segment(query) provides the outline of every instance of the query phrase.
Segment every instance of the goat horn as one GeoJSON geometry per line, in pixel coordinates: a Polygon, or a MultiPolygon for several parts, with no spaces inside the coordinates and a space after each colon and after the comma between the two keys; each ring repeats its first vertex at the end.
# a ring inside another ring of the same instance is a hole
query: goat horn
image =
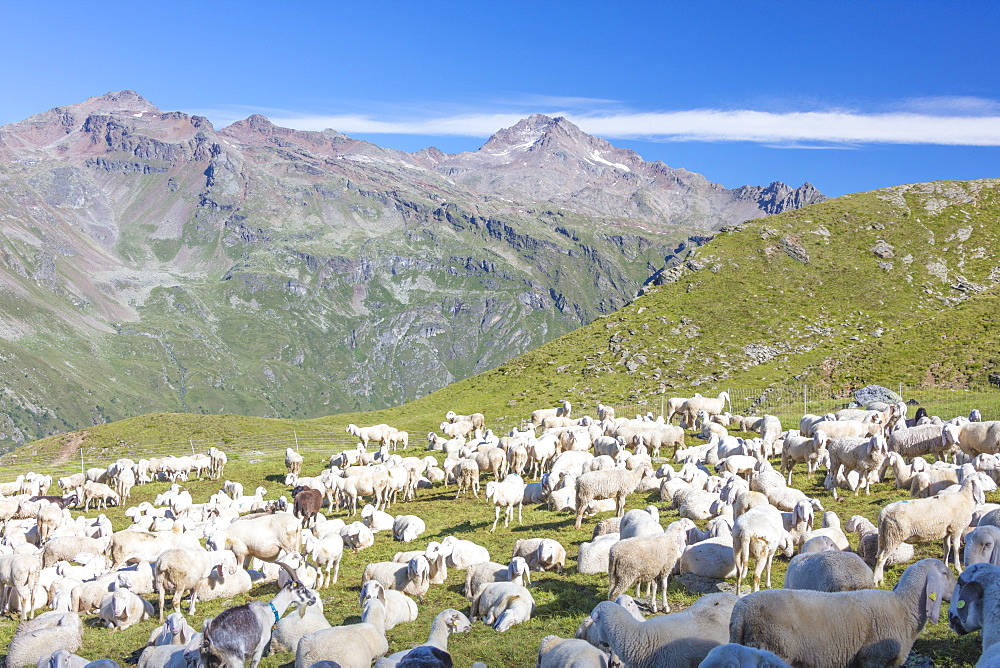
{"type": "Polygon", "coordinates": [[[285,563],[280,561],[273,562],[286,571],[296,585],[304,587],[304,584],[299,580],[295,571],[289,566],[285,563]]]}

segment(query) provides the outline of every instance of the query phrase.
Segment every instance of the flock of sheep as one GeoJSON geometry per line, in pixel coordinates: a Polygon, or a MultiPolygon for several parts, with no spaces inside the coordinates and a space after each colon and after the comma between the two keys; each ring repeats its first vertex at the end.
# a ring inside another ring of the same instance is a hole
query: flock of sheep
{"type": "Polygon", "coordinates": [[[404,456],[410,435],[387,425],[347,426],[359,446],[334,455],[319,476],[303,476],[301,455],[289,448],[285,460],[290,500],[266,501],[263,487],[245,495],[241,483],[225,480],[220,491],[199,504],[183,486],[192,474],[222,481],[227,456],[215,447],[206,455],[135,461],[127,459],[56,481],[62,494],[48,496],[51,478],[31,473],[1,486],[0,603],[21,620],[7,653],[6,666],[111,666],[115,662],[81,659],[82,615],[93,613],[114,632],[156,615],[160,622],[138,660],[139,667],[258,664],[265,651],[294,651],[299,666],[451,666],[447,638],[481,620],[500,633],[533,618],[532,571],[564,572],[568,550],[552,537],[517,540],[508,563],[494,562],[484,546],[452,536],[365,566],[361,582],[361,623],[333,627],[324,615],[319,591],[337,583],[344,550],[363,551],[382,530],[409,544],[428,529],[420,516],[387,512],[427,488],[454,485],[456,498],[483,495],[495,508],[492,532],[521,518],[524,503],[575,514],[575,529],[597,514],[609,514],[577,548],[577,571],[608,574],[608,596],[582,621],[575,638],[545,637],[538,647],[538,666],[786,666],[901,665],[926,622],[936,623],[945,600],[951,626],[960,634],[982,629],[983,667],[1000,659],[1000,505],[984,503],[1000,468],[1000,421],[983,422],[978,412],[945,421],[921,413],[907,420],[906,404],[876,404],[826,415],[805,415],[792,430],[772,416],[742,417],[725,411],[729,396],[672,398],[666,417],[617,418],[612,408],[599,404],[596,416],[571,417],[571,404],[533,411],[530,426],[497,438],[480,414],[448,416],[426,440],[434,455],[404,456]],[[883,506],[876,525],[858,514],[845,522],[790,483],[798,462],[812,472],[826,468],[826,486],[835,497],[844,489],[858,493],[889,476],[914,498],[883,506]],[[463,570],[469,614],[448,607],[435,615],[426,644],[390,655],[385,631],[415,620],[429,590],[446,582],[449,570],[463,570]],[[127,503],[133,487],[157,479],[173,483],[154,500],[127,508],[133,526],[115,533],[106,517],[73,516],[70,507],[127,503]],[[679,573],[717,581],[735,579],[736,591],[705,594],[682,612],[670,612],[668,580],[679,573]],[[278,581],[275,597],[228,608],[195,630],[181,613],[194,614],[198,602],[247,594],[260,581],[278,581]],[[624,511],[629,496],[653,494],[681,518],[663,527],[657,505],[624,511]],[[942,540],[944,560],[914,560],[913,544],[942,540]],[[790,559],[782,589],[771,589],[772,561],[779,552],[790,559]],[[886,565],[907,565],[894,590],[881,589],[886,565]],[[739,597],[753,562],[752,592],[739,597]],[[858,534],[857,551],[852,551],[845,531],[858,534]],[[728,432],[760,434],[746,440],[728,432]],[[780,457],[780,472],[768,461],[780,457]]]}

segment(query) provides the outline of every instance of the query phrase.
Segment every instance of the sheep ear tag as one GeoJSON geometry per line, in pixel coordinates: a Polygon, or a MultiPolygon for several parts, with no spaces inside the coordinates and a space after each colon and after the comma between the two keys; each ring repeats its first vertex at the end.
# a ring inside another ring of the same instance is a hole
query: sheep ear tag
{"type": "Polygon", "coordinates": [[[956,608],[959,609],[963,609],[966,605],[966,601],[962,599],[959,599],[956,604],[956,608]]]}
{"type": "Polygon", "coordinates": [[[937,592],[932,592],[928,594],[928,596],[929,600],[934,601],[938,600],[937,599],[937,592]]]}

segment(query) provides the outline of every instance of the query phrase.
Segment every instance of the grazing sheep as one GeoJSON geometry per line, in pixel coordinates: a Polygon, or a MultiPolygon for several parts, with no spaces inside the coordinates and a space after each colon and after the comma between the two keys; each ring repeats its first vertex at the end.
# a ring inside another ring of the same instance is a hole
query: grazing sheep
{"type": "Polygon", "coordinates": [[[650,583],[650,605],[653,612],[657,612],[656,594],[658,584],[661,589],[663,608],[668,613],[670,609],[667,597],[669,575],[676,570],[685,546],[685,533],[677,528],[669,529],[658,536],[629,538],[615,543],[611,548],[609,558],[609,599],[613,599],[627,591],[633,584],[650,583]]]}
{"type": "Polygon", "coordinates": [[[790,561],[785,576],[784,589],[805,589],[824,592],[849,591],[872,588],[873,584],[873,570],[855,553],[837,550],[806,553],[796,555],[790,561]]]}
{"type": "Polygon", "coordinates": [[[584,473],[576,481],[576,515],[575,528],[580,530],[584,511],[590,502],[599,499],[613,498],[617,501],[616,516],[623,516],[626,498],[629,494],[633,493],[641,480],[652,473],[651,468],[641,467],[634,470],[625,470],[595,471],[584,473]]]}
{"type": "Polygon", "coordinates": [[[767,573],[766,587],[771,587],[771,567],[773,558],[778,550],[784,550],[787,556],[791,556],[793,547],[792,537],[784,528],[781,512],[772,505],[751,508],[737,519],[733,527],[733,540],[734,560],[737,571],[737,584],[736,593],[739,595],[743,580],[746,576],[751,558],[756,560],[753,584],[755,592],[759,590],[762,572],[766,567],[767,573]]]}
{"type": "MultiPolygon", "coordinates": [[[[374,668],[393,668],[405,659],[412,659],[414,651],[423,648],[433,648],[447,653],[448,636],[454,633],[467,633],[471,628],[471,621],[462,612],[449,608],[437,614],[434,618],[428,638],[425,644],[413,650],[406,650],[398,652],[378,660],[374,668]]],[[[413,668],[417,668],[425,664],[413,664],[413,668]]]]}
{"type": "Polygon", "coordinates": [[[535,607],[535,602],[531,594],[525,587],[509,582],[484,583],[479,589],[472,602],[470,618],[474,621],[478,618],[498,631],[503,632],[515,625],[529,620],[534,613],[535,607]]]}
{"type": "Polygon", "coordinates": [[[165,598],[167,589],[174,590],[173,609],[178,612],[185,592],[191,591],[191,596],[188,614],[193,616],[197,600],[197,587],[215,570],[234,576],[236,572],[236,565],[231,552],[198,550],[187,548],[175,548],[164,551],[156,560],[154,571],[155,590],[159,592],[159,621],[163,624],[165,612],[165,598]]]}
{"type": "Polygon", "coordinates": [[[295,668],[306,668],[321,661],[344,668],[370,668],[374,661],[388,651],[388,643],[385,637],[385,609],[381,602],[376,599],[370,599],[364,603],[366,608],[364,616],[368,621],[355,624],[331,627],[303,636],[299,641],[296,652],[295,668]]]}
{"type": "Polygon", "coordinates": [[[539,645],[536,664],[536,668],[607,668],[609,661],[608,656],[603,652],[584,640],[574,639],[565,639],[554,635],[550,635],[543,638],[539,645]]]}
{"type": "Polygon", "coordinates": [[[203,635],[198,633],[185,645],[170,645],[148,646],[142,652],[137,663],[137,668],[188,668],[190,660],[193,664],[201,660],[201,648],[203,641],[203,635]]]}
{"type": "Polygon", "coordinates": [[[572,407],[570,401],[564,401],[559,407],[534,410],[531,415],[530,421],[533,426],[537,427],[541,425],[543,420],[548,417],[570,417],[572,407]]]}
{"type": "Polygon", "coordinates": [[[468,568],[463,593],[470,601],[474,598],[480,586],[488,582],[513,582],[522,586],[530,585],[530,568],[524,557],[514,556],[507,566],[493,562],[486,562],[472,565],[468,568]]]}
{"type": "MultiPolygon", "coordinates": [[[[835,482],[837,476],[842,474],[846,476],[849,471],[858,471],[861,483],[866,488],[866,494],[870,495],[870,473],[877,472],[886,456],[888,451],[885,439],[880,435],[876,435],[869,438],[855,437],[843,437],[835,438],[828,442],[827,449],[829,458],[827,483],[827,488],[832,490],[833,498],[838,499],[838,491],[835,482]]],[[[854,489],[856,497],[859,489],[854,489]]]]}
{"type": "Polygon", "coordinates": [[[957,572],[961,572],[959,549],[962,533],[969,525],[977,503],[984,503],[984,497],[978,478],[970,478],[963,484],[960,492],[921,499],[890,503],[880,511],[878,521],[878,551],[874,573],[875,586],[882,586],[884,568],[890,553],[903,541],[928,542],[944,538],[944,554],[947,559],[950,555],[957,572]]]}
{"type": "MultiPolygon", "coordinates": [[[[856,533],[858,537],[858,547],[857,552],[868,565],[874,567],[878,550],[878,529],[871,521],[861,515],[855,515],[850,518],[845,525],[845,530],[856,533]]],[[[911,562],[914,555],[914,547],[908,543],[902,542],[890,554],[886,562],[887,566],[911,562]]]]}
{"type": "Polygon", "coordinates": [[[230,549],[236,556],[238,565],[247,568],[252,557],[273,563],[284,553],[298,552],[301,545],[302,526],[290,513],[274,513],[248,519],[241,519],[234,522],[227,528],[215,531],[207,538],[206,545],[213,550],[230,549]]]}
{"type": "Polygon", "coordinates": [[[600,602],[591,613],[600,634],[611,650],[626,666],[648,668],[656,666],[697,666],[713,648],[726,643],[729,638],[728,621],[738,597],[728,593],[715,593],[702,596],[684,611],[651,618],[645,621],[636,620],[624,607],[609,601],[600,602]]]}
{"type": "Polygon", "coordinates": [[[523,479],[518,474],[510,474],[505,477],[502,482],[488,481],[486,488],[486,500],[493,499],[495,510],[495,520],[490,531],[495,531],[499,518],[501,508],[504,508],[505,520],[505,528],[509,527],[509,522],[513,515],[515,504],[518,510],[518,523],[523,523],[521,514],[525,485],[523,479]]]}
{"type": "Polygon", "coordinates": [[[908,567],[893,591],[872,589],[834,593],[783,589],[754,592],[740,599],[734,607],[730,622],[730,642],[772,651],[792,665],[806,665],[818,668],[839,668],[843,666],[899,666],[905,661],[914,641],[927,622],[937,623],[941,599],[949,598],[956,580],[945,564],[936,559],[924,559],[908,567]],[[789,633],[790,619],[798,625],[808,625],[810,633],[789,633]]]}
{"type": "Polygon", "coordinates": [[[720,414],[725,410],[727,402],[732,407],[728,392],[722,391],[716,398],[696,396],[686,400],[681,407],[683,418],[687,425],[693,425],[698,411],[705,411],[708,417],[720,414]]]}

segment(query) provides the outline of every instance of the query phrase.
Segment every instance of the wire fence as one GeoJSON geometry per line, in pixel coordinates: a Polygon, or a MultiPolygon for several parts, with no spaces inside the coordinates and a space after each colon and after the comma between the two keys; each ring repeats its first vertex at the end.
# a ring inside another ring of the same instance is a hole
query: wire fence
{"type": "MultiPolygon", "coordinates": [[[[296,432],[229,438],[222,442],[194,438],[175,443],[127,443],[112,447],[92,447],[85,445],[55,454],[12,451],[0,458],[0,479],[9,479],[30,471],[60,476],[98,467],[103,468],[120,457],[138,459],[206,453],[213,446],[223,449],[228,458],[249,461],[283,455],[287,447],[305,456],[307,462],[327,462],[332,455],[357,446],[358,439],[337,429],[328,434],[304,434],[296,432]]],[[[795,426],[804,413],[823,414],[847,407],[853,402],[853,390],[800,386],[796,387],[746,388],[722,388],[730,394],[731,412],[742,415],[776,415],[786,426],[795,426]]],[[[968,415],[972,408],[980,409],[984,420],[1000,419],[1000,388],[990,386],[959,390],[923,389],[900,386],[894,389],[906,400],[923,406],[930,415],[938,415],[946,419],[959,415],[968,415]]],[[[664,415],[670,395],[664,394],[644,401],[611,403],[618,417],[633,417],[637,415],[664,415]]],[[[487,425],[500,435],[527,424],[527,415],[487,416],[487,425]]],[[[597,414],[597,403],[578,402],[573,408],[573,416],[597,414]]],[[[425,433],[411,432],[410,447],[423,448],[425,433]]],[[[707,396],[716,396],[716,392],[702,391],[707,396]]]]}

